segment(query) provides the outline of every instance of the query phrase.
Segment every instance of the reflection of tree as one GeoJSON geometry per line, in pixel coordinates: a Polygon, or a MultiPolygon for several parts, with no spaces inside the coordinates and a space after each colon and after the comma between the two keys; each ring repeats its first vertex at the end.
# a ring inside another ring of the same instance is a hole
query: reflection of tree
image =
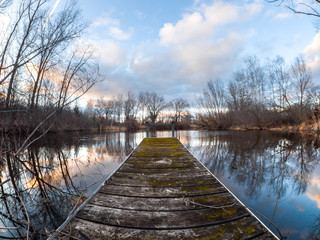
{"type": "Polygon", "coordinates": [[[288,189],[289,184],[292,184],[297,194],[301,194],[305,191],[313,170],[318,162],[318,151],[314,151],[315,140],[306,139],[295,135],[284,135],[277,133],[249,131],[251,132],[236,132],[225,134],[217,134],[203,133],[201,139],[199,148],[194,148],[193,151],[198,152],[199,158],[203,160],[205,165],[218,176],[230,176],[239,185],[246,187],[246,195],[251,198],[259,197],[262,187],[267,186],[271,195],[277,196],[277,202],[285,194],[288,189]]]}
{"type": "Polygon", "coordinates": [[[85,137],[69,134],[67,136],[61,135],[48,137],[28,148],[19,157],[13,157],[10,152],[6,152],[1,158],[1,163],[6,162],[0,166],[1,173],[0,178],[0,228],[6,228],[6,231],[0,231],[0,239],[21,239],[26,238],[28,233],[29,239],[45,239],[48,234],[45,229],[50,230],[56,229],[66,218],[73,207],[81,199],[82,193],[89,186],[101,179],[104,173],[104,169],[109,167],[104,162],[107,158],[111,158],[113,162],[119,163],[123,160],[125,155],[129,152],[137,145],[133,135],[122,133],[112,133],[103,135],[85,135],[85,137]],[[94,174],[94,176],[89,176],[92,172],[86,172],[90,168],[102,175],[94,174]]]}
{"type": "Polygon", "coordinates": [[[320,216],[316,216],[318,217],[315,217],[314,222],[313,220],[314,224],[315,225],[313,225],[309,235],[307,239],[312,240],[320,240],[320,216]]]}
{"type": "MultiPolygon", "coordinates": [[[[8,174],[11,180],[10,183],[1,186],[1,197],[0,202],[6,207],[1,209],[2,222],[5,227],[18,227],[14,232],[10,231],[0,237],[5,239],[11,235],[11,238],[21,238],[26,237],[28,228],[30,238],[38,239],[43,234],[45,237],[44,227],[51,229],[57,228],[66,216],[68,211],[62,211],[65,209],[71,209],[75,196],[75,189],[70,187],[62,189],[55,185],[50,181],[53,175],[60,171],[59,166],[63,166],[65,159],[60,158],[55,164],[54,170],[50,167],[51,163],[45,157],[45,151],[40,151],[36,149],[29,148],[22,158],[14,158],[8,154],[6,158],[8,174]]],[[[64,182],[73,182],[67,175],[63,175],[64,182]]]]}

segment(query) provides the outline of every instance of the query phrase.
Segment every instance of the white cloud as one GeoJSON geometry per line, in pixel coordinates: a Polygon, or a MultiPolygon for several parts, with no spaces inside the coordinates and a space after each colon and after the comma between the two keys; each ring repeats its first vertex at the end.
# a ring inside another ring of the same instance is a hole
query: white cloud
{"type": "Polygon", "coordinates": [[[244,37],[239,34],[235,33],[231,33],[226,36],[216,41],[207,42],[200,45],[195,44],[186,45],[180,47],[176,47],[172,52],[172,60],[176,63],[177,67],[177,72],[180,77],[195,83],[203,82],[204,83],[211,78],[216,78],[225,74],[233,65],[237,61],[237,57],[242,49],[242,46],[244,37]]]}
{"type": "Polygon", "coordinates": [[[103,65],[109,67],[109,68],[121,66],[126,65],[126,60],[127,56],[125,48],[113,41],[109,40],[101,40],[97,41],[91,40],[90,43],[95,49],[95,53],[100,60],[103,65]]]}
{"type": "Polygon", "coordinates": [[[301,35],[298,34],[294,36],[294,40],[292,41],[296,42],[300,40],[298,39],[301,39],[301,35]]]}
{"type": "Polygon", "coordinates": [[[110,26],[109,28],[109,32],[110,36],[118,40],[126,40],[130,39],[133,33],[133,29],[131,28],[129,32],[125,32],[118,27],[114,26],[110,26]]]}
{"type": "Polygon", "coordinates": [[[320,31],[313,39],[312,43],[311,43],[305,48],[304,53],[304,54],[308,56],[312,56],[319,55],[320,53],[319,51],[320,47],[320,31]]]}
{"type": "Polygon", "coordinates": [[[108,36],[116,40],[128,40],[132,37],[134,30],[133,28],[130,28],[127,32],[121,29],[120,26],[120,21],[117,19],[112,18],[108,17],[99,17],[101,18],[97,18],[90,26],[92,28],[101,28],[106,29],[106,32],[108,36]]]}
{"type": "Polygon", "coordinates": [[[118,26],[120,25],[119,20],[107,17],[100,17],[98,18],[92,23],[90,27],[101,27],[113,25],[114,26],[118,26]]]}
{"type": "Polygon", "coordinates": [[[143,12],[136,10],[134,13],[137,17],[139,20],[144,20],[145,18],[145,14],[143,12]]]}
{"type": "Polygon", "coordinates": [[[308,65],[312,71],[314,75],[316,75],[320,74],[320,32],[318,32],[318,34],[314,37],[312,42],[305,48],[304,52],[305,58],[306,56],[306,61],[308,65]]]}
{"type": "MultiPolygon", "coordinates": [[[[258,1],[240,6],[229,2],[215,2],[211,5],[203,5],[200,1],[196,1],[197,6],[193,6],[192,11],[188,9],[189,14],[184,14],[179,21],[164,24],[159,31],[159,39],[138,44],[128,54],[121,46],[112,41],[102,42],[97,43],[102,61],[106,66],[120,66],[117,71],[112,70],[106,77],[106,82],[94,91],[101,92],[123,92],[134,89],[138,91],[155,90],[161,94],[171,96],[191,97],[201,92],[207,81],[219,77],[223,78],[230,75],[241,56],[246,39],[251,38],[254,30],[249,29],[242,33],[238,28],[240,22],[246,21],[261,10],[262,4],[258,1]],[[125,64],[126,60],[129,64],[125,64]]],[[[95,25],[107,27],[114,39],[126,38],[125,32],[121,31],[119,22],[108,19],[100,19],[95,25]]]]}
{"type": "Polygon", "coordinates": [[[160,42],[164,45],[171,44],[179,44],[184,43],[195,40],[197,38],[207,34],[206,33],[207,29],[204,26],[204,20],[202,16],[199,12],[196,12],[192,14],[185,15],[182,20],[179,21],[175,26],[171,23],[166,23],[162,29],[161,28],[159,34],[160,38],[160,42]]]}
{"type": "Polygon", "coordinates": [[[174,44],[179,44],[197,41],[201,40],[210,39],[213,34],[217,33],[218,28],[225,25],[229,23],[234,23],[246,20],[254,14],[260,11],[263,5],[257,1],[256,2],[242,6],[234,5],[229,3],[221,2],[214,2],[211,6],[205,5],[201,5],[201,7],[190,14],[185,14],[182,19],[175,24],[170,23],[166,23],[159,33],[160,39],[161,44],[165,45],[174,44]]]}
{"type": "MultiPolygon", "coordinates": [[[[159,31],[160,44],[168,50],[166,61],[169,68],[172,73],[171,78],[179,79],[195,88],[202,87],[210,78],[224,77],[229,70],[237,61],[241,53],[243,44],[245,39],[252,36],[252,29],[241,33],[229,27],[232,24],[236,24],[240,22],[248,20],[255,14],[261,11],[262,5],[260,1],[256,1],[250,4],[239,5],[228,2],[219,2],[208,5],[201,4],[199,8],[194,8],[193,12],[183,15],[182,19],[174,23],[166,23],[159,31]]],[[[147,60],[150,66],[153,60],[147,60]]],[[[155,63],[153,67],[156,67],[155,63]]]]}
{"type": "Polygon", "coordinates": [[[8,15],[2,14],[0,18],[0,27],[3,29],[8,29],[8,27],[10,24],[11,19],[8,15]]]}
{"type": "Polygon", "coordinates": [[[278,13],[273,17],[276,19],[286,19],[292,17],[292,14],[291,14],[287,12],[281,12],[283,13],[278,13]]]}

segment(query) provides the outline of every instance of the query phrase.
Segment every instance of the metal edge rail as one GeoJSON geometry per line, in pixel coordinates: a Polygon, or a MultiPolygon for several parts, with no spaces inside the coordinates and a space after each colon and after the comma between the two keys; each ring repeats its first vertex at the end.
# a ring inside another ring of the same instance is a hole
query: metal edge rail
{"type": "MultiPolygon", "coordinates": [[[[214,175],[200,160],[195,157],[195,158],[210,174],[226,189],[241,205],[256,219],[277,239],[280,240],[278,236],[273,233],[262,221],[249,209],[248,208],[234,193],[230,190],[214,175]]],[[[181,143],[192,156],[194,156],[188,148],[181,143]]]]}
{"type": "Polygon", "coordinates": [[[100,190],[104,185],[106,181],[110,179],[123,165],[131,156],[132,154],[137,148],[140,144],[141,144],[142,140],[139,145],[133,150],[131,152],[125,159],[109,176],[104,179],[102,183],[98,186],[94,192],[90,194],[88,198],[70,215],[67,218],[55,231],[55,232],[50,235],[47,239],[48,240],[52,240],[60,234],[61,232],[78,213],[78,212],[84,208],[87,204],[100,190]]]}

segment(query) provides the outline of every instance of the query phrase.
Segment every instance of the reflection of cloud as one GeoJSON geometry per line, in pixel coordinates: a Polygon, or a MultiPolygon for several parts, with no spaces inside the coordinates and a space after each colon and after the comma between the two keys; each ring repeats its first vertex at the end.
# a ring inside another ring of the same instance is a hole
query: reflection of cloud
{"type": "Polygon", "coordinates": [[[312,178],[311,178],[309,187],[308,188],[307,192],[307,196],[312,200],[316,202],[317,202],[317,206],[320,210],[320,177],[316,176],[312,178]]]}
{"type": "Polygon", "coordinates": [[[299,212],[304,212],[305,210],[305,206],[304,206],[300,204],[296,205],[296,206],[299,212]]]}
{"type": "Polygon", "coordinates": [[[307,192],[307,196],[312,200],[317,202],[317,206],[320,210],[320,189],[316,187],[312,186],[314,187],[309,187],[308,191],[307,192]]]}
{"type": "Polygon", "coordinates": [[[320,187],[320,177],[315,177],[310,180],[311,185],[315,185],[320,187]]]}
{"type": "MultiPolygon", "coordinates": [[[[91,147],[87,146],[79,148],[77,154],[73,154],[74,149],[70,150],[67,154],[58,154],[58,152],[52,154],[49,158],[54,160],[54,169],[50,167],[50,171],[42,172],[40,182],[44,182],[52,184],[54,186],[59,186],[63,187],[70,180],[77,186],[82,183],[81,187],[90,185],[92,182],[96,181],[103,176],[111,174],[117,167],[124,158],[119,151],[119,149],[112,149],[112,147],[107,148],[102,146],[100,147],[95,146],[91,147]],[[87,185],[82,185],[85,181],[87,185]],[[60,155],[61,159],[58,159],[60,155]],[[69,177],[71,179],[65,179],[69,177]]],[[[35,177],[31,178],[26,178],[26,182],[25,185],[27,189],[35,189],[39,187],[39,181],[35,177]]],[[[43,155],[39,155],[40,160],[39,164],[45,168],[48,164],[48,153],[43,155]]]]}

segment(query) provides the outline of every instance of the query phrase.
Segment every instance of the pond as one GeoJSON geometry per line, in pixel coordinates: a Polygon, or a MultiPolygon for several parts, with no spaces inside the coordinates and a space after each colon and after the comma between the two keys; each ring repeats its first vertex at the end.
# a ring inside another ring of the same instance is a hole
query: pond
{"type": "MultiPolygon", "coordinates": [[[[177,138],[231,191],[247,206],[253,209],[266,217],[280,230],[281,234],[289,239],[318,239],[320,232],[320,162],[319,155],[320,140],[314,137],[302,137],[298,135],[263,131],[232,131],[218,132],[196,131],[177,131],[177,138]]],[[[18,158],[14,158],[8,153],[3,156],[0,165],[1,172],[0,191],[0,239],[24,239],[27,233],[34,239],[44,239],[65,220],[75,205],[79,205],[91,193],[110,175],[142,140],[145,136],[144,132],[131,133],[115,132],[102,134],[84,133],[52,134],[47,136],[31,146],[18,158]]],[[[256,214],[265,224],[277,234],[277,230],[261,215],[256,214]]],[[[163,131],[154,133],[158,137],[171,137],[171,131],[163,131]]]]}

